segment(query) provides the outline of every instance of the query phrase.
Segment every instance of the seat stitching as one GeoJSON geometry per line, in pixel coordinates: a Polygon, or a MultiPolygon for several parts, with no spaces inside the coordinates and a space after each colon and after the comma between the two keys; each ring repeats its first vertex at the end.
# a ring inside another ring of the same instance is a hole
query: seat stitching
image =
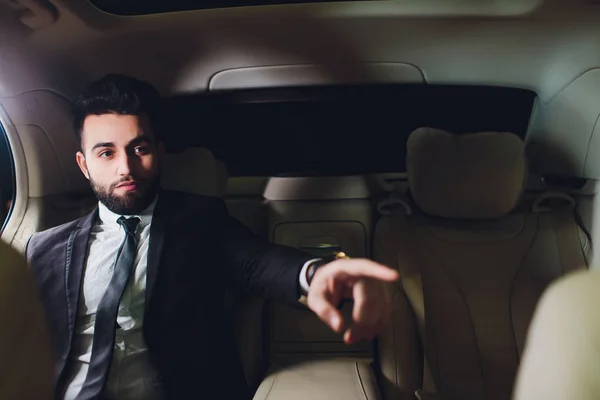
{"type": "Polygon", "coordinates": [[[359,385],[359,388],[362,389],[362,392],[364,400],[368,400],[368,399],[364,385],[361,378],[357,362],[354,363],[355,366],[355,370],[357,377],[359,385]]]}
{"type": "MultiPolygon", "coordinates": [[[[418,257],[418,259],[412,261],[417,265],[418,274],[421,275],[421,290],[423,298],[423,312],[424,322],[422,332],[422,336],[419,328],[420,343],[423,353],[423,364],[422,369],[429,361],[428,354],[432,354],[433,358],[436,361],[434,365],[431,361],[429,368],[433,376],[434,384],[438,392],[441,389],[440,384],[439,367],[437,363],[437,358],[435,354],[437,353],[436,344],[434,339],[434,335],[428,335],[428,334],[427,313],[424,278],[423,268],[422,266],[424,263],[422,257],[418,257]],[[427,346],[428,342],[431,342],[431,346],[427,346]],[[428,340],[428,336],[432,339],[428,340]],[[431,369],[435,367],[435,371],[431,369]]],[[[421,241],[414,241],[414,238],[420,234],[420,231],[425,230],[425,234],[429,231],[425,229],[420,229],[416,224],[412,226],[412,232],[409,232],[411,226],[410,222],[407,226],[407,233],[411,244],[419,248],[423,248],[421,241]]],[[[425,379],[424,373],[421,378],[421,386],[424,387],[425,379]]],[[[420,323],[418,316],[414,315],[417,325],[420,323]]],[[[414,309],[411,304],[410,310],[416,314],[414,309]]],[[[406,297],[406,293],[402,292],[406,297]]],[[[407,222],[410,221],[407,217],[407,222]]]]}
{"type": "Polygon", "coordinates": [[[272,384],[271,385],[271,386],[265,397],[265,400],[267,400],[270,394],[274,387],[276,382],[278,379],[280,375],[280,372],[277,372],[277,374],[274,379],[272,384]]]}
{"type": "MultiPolygon", "coordinates": [[[[393,366],[394,370],[394,374],[395,390],[398,396],[400,395],[399,372],[399,358],[394,350],[393,352],[394,360],[393,366]]],[[[396,313],[392,313],[391,327],[392,341],[392,349],[396,349],[396,326],[394,322],[397,318],[395,314],[396,313]]],[[[376,248],[380,254],[386,254],[379,239],[379,235],[374,235],[374,243],[376,248]]],[[[393,291],[392,300],[393,305],[395,301],[400,292],[400,288],[395,287],[393,291]]],[[[396,264],[396,270],[399,270],[399,267],[397,257],[392,257],[392,258],[396,264]]],[[[386,232],[389,234],[391,231],[386,232]]]]}
{"type": "Polygon", "coordinates": [[[512,308],[513,295],[514,287],[522,269],[524,266],[524,262],[527,256],[531,251],[533,247],[539,228],[540,221],[539,216],[536,219],[536,223],[535,232],[531,239],[530,243],[521,260],[521,262],[516,270],[512,280],[510,288],[509,305],[509,319],[515,345],[515,349],[517,353],[517,360],[520,360],[519,347],[518,348],[513,318],[512,308]]]}
{"type": "Polygon", "coordinates": [[[564,251],[563,247],[560,242],[557,231],[557,227],[555,222],[553,218],[552,218],[550,222],[551,222],[552,226],[551,224],[553,234],[558,252],[559,257],[559,261],[561,268],[561,275],[565,275],[567,271],[566,270],[566,266],[564,262],[562,261],[565,259],[564,255],[564,251]]]}
{"type": "MultiPolygon", "coordinates": [[[[441,267],[446,276],[448,277],[459,294],[470,316],[469,320],[475,341],[475,343],[477,350],[477,356],[480,368],[479,369],[486,397],[488,396],[488,382],[485,378],[482,366],[481,354],[481,350],[479,346],[479,341],[477,337],[477,332],[475,329],[474,322],[471,311],[463,292],[453,279],[453,275],[445,268],[445,264],[438,258],[436,253],[432,251],[426,254],[432,254],[433,256],[441,267]]],[[[532,235],[532,239],[528,246],[528,250],[523,253],[520,265],[522,265],[524,259],[533,245],[535,235],[532,235]]],[[[526,220],[522,228],[516,237],[522,235],[525,231],[527,224],[526,220]]],[[[511,312],[511,317],[510,321],[514,337],[514,329],[511,312]]],[[[440,381],[438,390],[442,390],[440,381]]]]}
{"type": "MultiPolygon", "coordinates": [[[[484,390],[487,392],[484,378],[481,357],[481,351],[475,328],[472,314],[463,292],[452,275],[447,269],[445,264],[439,258],[435,251],[431,251],[424,254],[431,254],[432,256],[437,262],[445,276],[448,278],[458,293],[462,301],[470,316],[469,320],[471,329],[475,340],[475,345],[477,349],[477,357],[479,364],[479,370],[484,387],[484,390]]],[[[438,392],[443,390],[438,368],[437,363],[437,356],[436,359],[436,364],[438,392]]],[[[435,335],[431,334],[431,341],[433,342],[434,350],[437,353],[435,342],[435,335]]],[[[425,279],[425,274],[422,274],[423,279],[425,279]]],[[[425,288],[425,284],[423,284],[423,288],[425,288]]]]}

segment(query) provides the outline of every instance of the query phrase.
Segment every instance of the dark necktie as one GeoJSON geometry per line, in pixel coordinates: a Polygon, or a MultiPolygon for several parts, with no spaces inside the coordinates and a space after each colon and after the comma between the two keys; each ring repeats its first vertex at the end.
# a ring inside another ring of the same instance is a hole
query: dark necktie
{"type": "Polygon", "coordinates": [[[91,358],[87,375],[82,388],[76,399],[85,400],[100,399],[106,385],[114,348],[115,341],[116,321],[120,302],[132,271],[136,253],[137,243],[135,232],[140,220],[136,217],[129,218],[121,217],[116,221],[124,228],[125,237],[118,252],[112,278],[97,308],[94,330],[91,358]]]}

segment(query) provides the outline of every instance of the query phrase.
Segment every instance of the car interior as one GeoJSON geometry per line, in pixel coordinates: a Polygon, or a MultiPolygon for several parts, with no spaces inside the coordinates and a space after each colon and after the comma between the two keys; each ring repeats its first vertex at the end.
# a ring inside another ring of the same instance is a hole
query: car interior
{"type": "MultiPolygon", "coordinates": [[[[308,309],[275,303],[246,294],[228,293],[224,305],[254,400],[305,399],[511,399],[530,323],[541,295],[553,281],[572,272],[596,268],[592,242],[600,235],[600,202],[596,183],[600,176],[600,4],[594,0],[312,0],[143,1],[139,0],[0,0],[0,222],[2,240],[21,252],[32,234],[88,214],[98,203],[74,159],[79,146],[73,127],[70,103],[88,82],[110,73],[127,74],[154,84],[165,98],[163,188],[223,198],[233,216],[271,242],[296,247],[319,256],[342,250],[351,257],[366,257],[397,269],[401,277],[391,292],[393,304],[392,321],[376,341],[347,345],[308,309]]],[[[345,316],[351,317],[351,301],[341,307],[345,316]]]]}

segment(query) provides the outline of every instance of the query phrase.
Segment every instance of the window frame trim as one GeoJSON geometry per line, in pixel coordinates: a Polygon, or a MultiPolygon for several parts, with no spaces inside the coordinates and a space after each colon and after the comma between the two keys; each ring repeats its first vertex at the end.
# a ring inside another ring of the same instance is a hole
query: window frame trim
{"type": "MultiPolygon", "coordinates": [[[[29,237],[19,238],[17,235],[20,229],[26,213],[29,195],[27,165],[24,150],[17,131],[17,127],[13,124],[7,112],[0,102],[0,123],[8,142],[9,151],[12,163],[14,181],[13,190],[14,190],[12,207],[0,231],[0,238],[10,244],[19,243],[24,247],[29,237]]],[[[23,236],[23,231],[20,235],[23,236]]]]}

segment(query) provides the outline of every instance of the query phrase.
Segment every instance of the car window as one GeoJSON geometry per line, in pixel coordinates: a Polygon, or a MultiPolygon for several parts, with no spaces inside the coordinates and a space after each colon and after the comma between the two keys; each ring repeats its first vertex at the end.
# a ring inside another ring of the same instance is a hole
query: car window
{"type": "Polygon", "coordinates": [[[405,173],[406,140],[415,128],[426,127],[442,129],[457,133],[467,133],[489,131],[512,132],[523,139],[527,131],[536,94],[532,91],[506,87],[447,85],[389,85],[284,88],[225,92],[218,94],[183,95],[170,98],[165,105],[165,142],[168,148],[196,146],[207,148],[228,165],[229,176],[345,176],[358,174],[405,173]]]}
{"type": "Polygon", "coordinates": [[[0,233],[6,224],[10,215],[15,197],[15,180],[13,159],[6,133],[2,125],[0,123],[0,233]]]}

